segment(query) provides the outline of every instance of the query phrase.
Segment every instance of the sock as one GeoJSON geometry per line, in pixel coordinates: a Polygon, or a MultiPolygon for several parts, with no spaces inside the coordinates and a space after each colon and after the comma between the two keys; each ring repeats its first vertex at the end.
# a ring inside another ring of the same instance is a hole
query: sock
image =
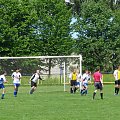
{"type": "Polygon", "coordinates": [[[2,99],[3,99],[5,94],[2,94],[1,100],[2,99]]]}
{"type": "Polygon", "coordinates": [[[34,90],[35,89],[31,89],[30,92],[30,94],[33,94],[34,90]]]}
{"type": "Polygon", "coordinates": [[[76,92],[77,88],[75,86],[74,90],[74,94],[76,92]]]}
{"type": "Polygon", "coordinates": [[[84,92],[87,90],[82,90],[82,95],[86,93],[84,92]]]}
{"type": "Polygon", "coordinates": [[[81,89],[80,93],[82,94],[83,89],[82,91],[81,89]]]}
{"type": "Polygon", "coordinates": [[[117,88],[115,86],[115,94],[117,94],[117,88]]]}
{"type": "Polygon", "coordinates": [[[85,90],[85,94],[89,93],[87,92],[89,91],[85,90]]]}
{"type": "Polygon", "coordinates": [[[100,93],[101,99],[103,99],[103,93],[100,93]]]}
{"type": "Polygon", "coordinates": [[[93,100],[95,97],[96,93],[94,91],[93,96],[93,100]]]}
{"type": "Polygon", "coordinates": [[[70,89],[70,93],[73,93],[73,91],[71,87],[70,89]]]}
{"type": "Polygon", "coordinates": [[[119,92],[119,88],[117,88],[117,95],[119,92]]]}
{"type": "Polygon", "coordinates": [[[18,91],[14,90],[14,96],[17,96],[17,92],[18,91]]]}

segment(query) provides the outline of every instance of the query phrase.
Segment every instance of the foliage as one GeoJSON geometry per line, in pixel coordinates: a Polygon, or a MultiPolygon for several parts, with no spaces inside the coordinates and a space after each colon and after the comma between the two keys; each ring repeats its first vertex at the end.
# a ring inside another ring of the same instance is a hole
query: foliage
{"type": "Polygon", "coordinates": [[[118,63],[119,65],[119,53],[118,55],[119,48],[117,44],[119,44],[120,42],[120,25],[118,21],[120,21],[120,19],[118,16],[117,18],[119,10],[113,11],[111,10],[107,4],[104,3],[106,2],[99,1],[96,3],[95,1],[89,0],[91,1],[84,2],[82,5],[81,17],[79,17],[78,16],[77,21],[75,24],[76,33],[77,31],[79,34],[78,38],[76,41],[76,45],[78,49],[77,48],[77,53],[81,53],[83,55],[84,65],[92,70],[97,66],[99,65],[105,71],[110,71],[113,69],[113,65],[118,63]],[[115,59],[113,59],[113,53],[117,54],[115,59]]]}
{"type": "Polygon", "coordinates": [[[3,1],[1,0],[0,15],[0,21],[1,25],[0,28],[0,41],[2,45],[0,50],[1,56],[14,56],[35,55],[63,55],[70,54],[72,49],[73,43],[69,33],[70,33],[70,27],[69,27],[71,20],[71,15],[70,11],[68,11],[66,6],[61,2],[57,0],[52,1],[50,0],[38,0],[32,1],[34,0],[28,0],[24,1],[22,0],[18,1],[14,0],[5,0],[3,1]]]}
{"type": "MultiPolygon", "coordinates": [[[[0,56],[21,56],[54,55],[71,55],[71,53],[79,54],[83,54],[83,66],[91,69],[92,70],[99,65],[105,71],[112,71],[116,65],[120,63],[120,56],[119,54],[120,50],[119,45],[120,47],[120,15],[119,2],[116,4],[114,4],[113,0],[70,0],[75,3],[70,7],[66,6],[63,0],[0,0],[0,45],[1,43],[0,50],[0,56]],[[78,38],[76,39],[70,34],[74,31],[78,33],[78,38]],[[77,20],[74,24],[71,24],[73,16],[77,20]]],[[[49,66],[49,72],[53,62],[52,58],[49,63],[46,64],[46,66],[49,66]]]]}
{"type": "Polygon", "coordinates": [[[33,53],[35,47],[34,45],[35,41],[35,37],[32,35],[34,31],[33,26],[36,20],[36,15],[34,9],[33,11],[33,7],[29,1],[30,0],[23,1],[25,2],[13,0],[1,0],[0,3],[1,3],[0,12],[0,24],[1,22],[0,29],[0,36],[1,48],[0,52],[1,56],[15,56],[28,55],[33,53]]]}

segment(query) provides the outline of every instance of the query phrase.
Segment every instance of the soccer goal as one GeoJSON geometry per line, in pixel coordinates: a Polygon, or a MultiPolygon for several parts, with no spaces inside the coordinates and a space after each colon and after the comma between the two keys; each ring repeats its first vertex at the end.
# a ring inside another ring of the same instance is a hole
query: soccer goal
{"type": "Polygon", "coordinates": [[[38,81],[38,84],[48,85],[52,85],[59,84],[64,86],[64,91],[66,91],[66,85],[69,85],[69,80],[68,76],[71,71],[75,68],[76,70],[77,68],[79,72],[82,76],[82,56],[80,55],[72,55],[70,56],[34,56],[24,57],[0,57],[0,70],[5,70],[7,73],[7,77],[9,81],[9,84],[12,84],[11,75],[13,71],[17,68],[21,69],[22,78],[21,83],[21,85],[27,85],[29,84],[29,80],[32,74],[38,69],[40,69],[42,79],[44,80],[42,81],[38,81]]]}

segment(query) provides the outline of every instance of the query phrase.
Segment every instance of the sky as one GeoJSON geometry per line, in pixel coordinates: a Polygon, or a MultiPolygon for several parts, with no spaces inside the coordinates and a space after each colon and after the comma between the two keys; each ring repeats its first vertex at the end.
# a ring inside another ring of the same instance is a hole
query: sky
{"type": "MultiPolygon", "coordinates": [[[[77,32],[73,32],[72,35],[73,38],[78,38],[77,34],[79,34],[77,32]]],[[[77,21],[77,19],[73,17],[71,21],[71,25],[72,24],[77,21]]]]}

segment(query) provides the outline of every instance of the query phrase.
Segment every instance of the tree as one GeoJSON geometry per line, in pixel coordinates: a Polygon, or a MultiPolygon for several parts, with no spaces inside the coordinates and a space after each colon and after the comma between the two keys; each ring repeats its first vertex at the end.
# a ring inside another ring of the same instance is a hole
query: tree
{"type": "Polygon", "coordinates": [[[1,53],[1,56],[16,56],[27,55],[35,53],[35,51],[34,49],[36,45],[35,37],[34,32],[34,25],[36,21],[36,14],[34,10],[34,6],[29,2],[29,0],[24,1],[8,0],[1,1],[0,14],[1,17],[0,18],[1,23],[0,30],[0,38],[3,46],[0,46],[3,48],[0,53],[1,53]]]}
{"type": "MultiPolygon", "coordinates": [[[[41,51],[42,51],[42,55],[47,55],[51,56],[56,55],[70,55],[72,52],[74,44],[74,42],[71,38],[70,34],[71,28],[70,29],[71,15],[71,11],[67,9],[67,7],[64,3],[63,1],[55,0],[54,1],[48,0],[41,0],[41,3],[39,0],[35,3],[35,7],[37,12],[38,18],[39,18],[37,23],[36,26],[38,34],[37,35],[38,41],[40,41],[42,42],[42,46],[41,48],[37,48],[41,51]]],[[[51,59],[49,61],[49,72],[50,74],[51,65],[52,67],[52,62],[56,62],[51,59]]]]}
{"type": "Polygon", "coordinates": [[[118,20],[120,20],[117,16],[117,12],[116,11],[112,11],[106,3],[101,0],[100,0],[97,2],[90,0],[91,1],[87,1],[82,4],[81,17],[77,18],[78,19],[75,25],[76,32],[78,32],[79,33],[78,38],[76,41],[76,45],[78,49],[77,48],[77,53],[81,53],[83,56],[84,64],[87,68],[88,65],[93,71],[94,67],[95,67],[99,65],[100,66],[105,69],[103,70],[105,71],[112,70],[112,66],[114,63],[112,57],[113,51],[116,52],[117,52],[118,47],[115,45],[118,44],[120,31],[120,28],[118,20]]]}
{"type": "MultiPolygon", "coordinates": [[[[74,44],[74,40],[71,37],[70,33],[71,29],[70,25],[71,19],[72,14],[70,10],[69,11],[63,1],[55,0],[54,1],[48,0],[18,0],[20,1],[12,0],[3,0],[5,1],[0,0],[1,5],[0,8],[0,24],[1,22],[0,30],[1,48],[0,52],[1,56],[18,56],[39,55],[67,55],[72,53],[74,44]]],[[[49,64],[51,67],[51,62],[53,62],[51,59],[49,64]]]]}

